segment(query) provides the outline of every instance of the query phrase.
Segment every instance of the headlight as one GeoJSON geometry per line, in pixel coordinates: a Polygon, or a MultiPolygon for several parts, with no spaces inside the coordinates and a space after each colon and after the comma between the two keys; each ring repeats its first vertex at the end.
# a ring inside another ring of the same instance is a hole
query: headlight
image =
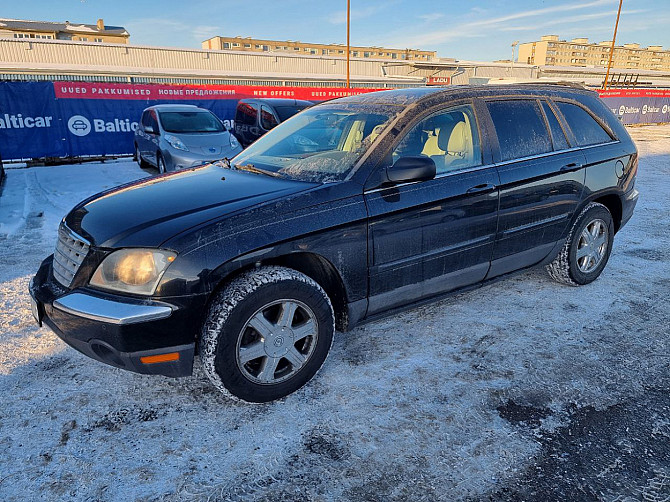
{"type": "Polygon", "coordinates": [[[146,295],[153,294],[163,274],[169,265],[176,258],[176,253],[168,251],[152,249],[136,249],[123,249],[113,252],[105,258],[96,270],[90,281],[90,285],[104,289],[146,295]]]}
{"type": "Polygon", "coordinates": [[[238,141],[235,136],[231,133],[229,133],[229,138],[230,146],[234,149],[238,148],[240,145],[238,141]]]}
{"type": "Polygon", "coordinates": [[[167,134],[164,137],[165,139],[173,148],[184,151],[189,151],[188,149],[179,138],[173,135],[167,134]]]}

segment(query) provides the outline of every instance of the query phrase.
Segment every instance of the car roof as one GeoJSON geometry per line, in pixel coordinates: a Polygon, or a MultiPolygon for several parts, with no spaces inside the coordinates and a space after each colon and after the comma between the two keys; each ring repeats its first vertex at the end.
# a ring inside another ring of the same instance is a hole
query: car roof
{"type": "Polygon", "coordinates": [[[523,83],[524,84],[472,85],[457,85],[446,87],[429,87],[398,89],[378,91],[351,96],[329,101],[328,103],[356,104],[407,105],[425,100],[437,98],[445,99],[454,99],[466,97],[501,96],[517,95],[521,96],[528,95],[560,96],[569,97],[578,94],[596,94],[594,91],[572,85],[523,83]]]}
{"type": "Polygon", "coordinates": [[[261,103],[268,104],[272,106],[282,106],[293,105],[310,106],[315,104],[314,102],[306,100],[301,100],[290,98],[247,98],[239,101],[239,103],[261,103]]]}

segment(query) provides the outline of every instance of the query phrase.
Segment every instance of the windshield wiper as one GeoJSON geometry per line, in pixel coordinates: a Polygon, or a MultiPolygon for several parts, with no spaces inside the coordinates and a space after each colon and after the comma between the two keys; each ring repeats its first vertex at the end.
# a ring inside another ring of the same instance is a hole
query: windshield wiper
{"type": "MultiPolygon", "coordinates": [[[[237,164],[233,167],[236,169],[250,172],[258,174],[262,174],[274,177],[281,178],[285,178],[285,175],[280,173],[256,167],[252,164],[248,164],[242,165],[237,164]]],[[[229,161],[227,165],[230,165],[229,161]]]]}
{"type": "Polygon", "coordinates": [[[221,167],[229,169],[233,169],[231,165],[230,161],[231,160],[226,157],[226,158],[221,159],[214,162],[213,164],[217,165],[221,167]]]}

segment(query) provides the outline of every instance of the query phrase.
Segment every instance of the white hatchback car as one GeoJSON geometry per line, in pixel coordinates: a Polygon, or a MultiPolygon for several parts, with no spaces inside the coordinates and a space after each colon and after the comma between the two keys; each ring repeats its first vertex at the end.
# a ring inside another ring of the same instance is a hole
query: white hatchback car
{"type": "Polygon", "coordinates": [[[225,158],[231,158],[241,152],[242,148],[235,136],[229,132],[219,118],[209,110],[190,105],[160,104],[144,109],[140,123],[135,132],[134,139],[135,157],[140,166],[154,165],[160,173],[193,167],[225,158]]]}

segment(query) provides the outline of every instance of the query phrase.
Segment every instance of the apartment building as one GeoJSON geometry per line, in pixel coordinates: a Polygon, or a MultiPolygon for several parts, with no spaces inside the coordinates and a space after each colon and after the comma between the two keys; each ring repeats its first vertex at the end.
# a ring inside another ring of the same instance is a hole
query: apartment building
{"type": "MultiPolygon", "coordinates": [[[[287,40],[283,41],[259,39],[248,37],[226,37],[216,36],[202,42],[202,48],[212,50],[226,50],[264,52],[288,52],[296,54],[302,54],[346,57],[346,45],[340,44],[331,44],[309,43],[287,40]]],[[[429,61],[436,57],[436,51],[426,51],[415,49],[395,49],[379,47],[351,46],[349,55],[353,58],[362,58],[396,60],[429,61]]]]}
{"type": "MultiPolygon", "coordinates": [[[[519,45],[519,62],[544,66],[607,66],[610,53],[611,41],[605,41],[597,43],[589,43],[588,38],[575,38],[570,41],[562,40],[556,35],[547,35],[541,37],[540,41],[524,43],[519,45]]],[[[662,46],[655,46],[641,47],[636,43],[628,43],[620,46],[615,46],[612,59],[612,67],[617,69],[638,70],[670,70],[670,50],[664,50],[662,46]]]]}
{"type": "Polygon", "coordinates": [[[83,24],[66,22],[53,22],[7,19],[0,18],[0,38],[26,39],[31,40],[61,40],[106,43],[129,44],[129,34],[125,28],[118,26],[105,26],[103,19],[98,19],[96,24],[83,24]]]}

